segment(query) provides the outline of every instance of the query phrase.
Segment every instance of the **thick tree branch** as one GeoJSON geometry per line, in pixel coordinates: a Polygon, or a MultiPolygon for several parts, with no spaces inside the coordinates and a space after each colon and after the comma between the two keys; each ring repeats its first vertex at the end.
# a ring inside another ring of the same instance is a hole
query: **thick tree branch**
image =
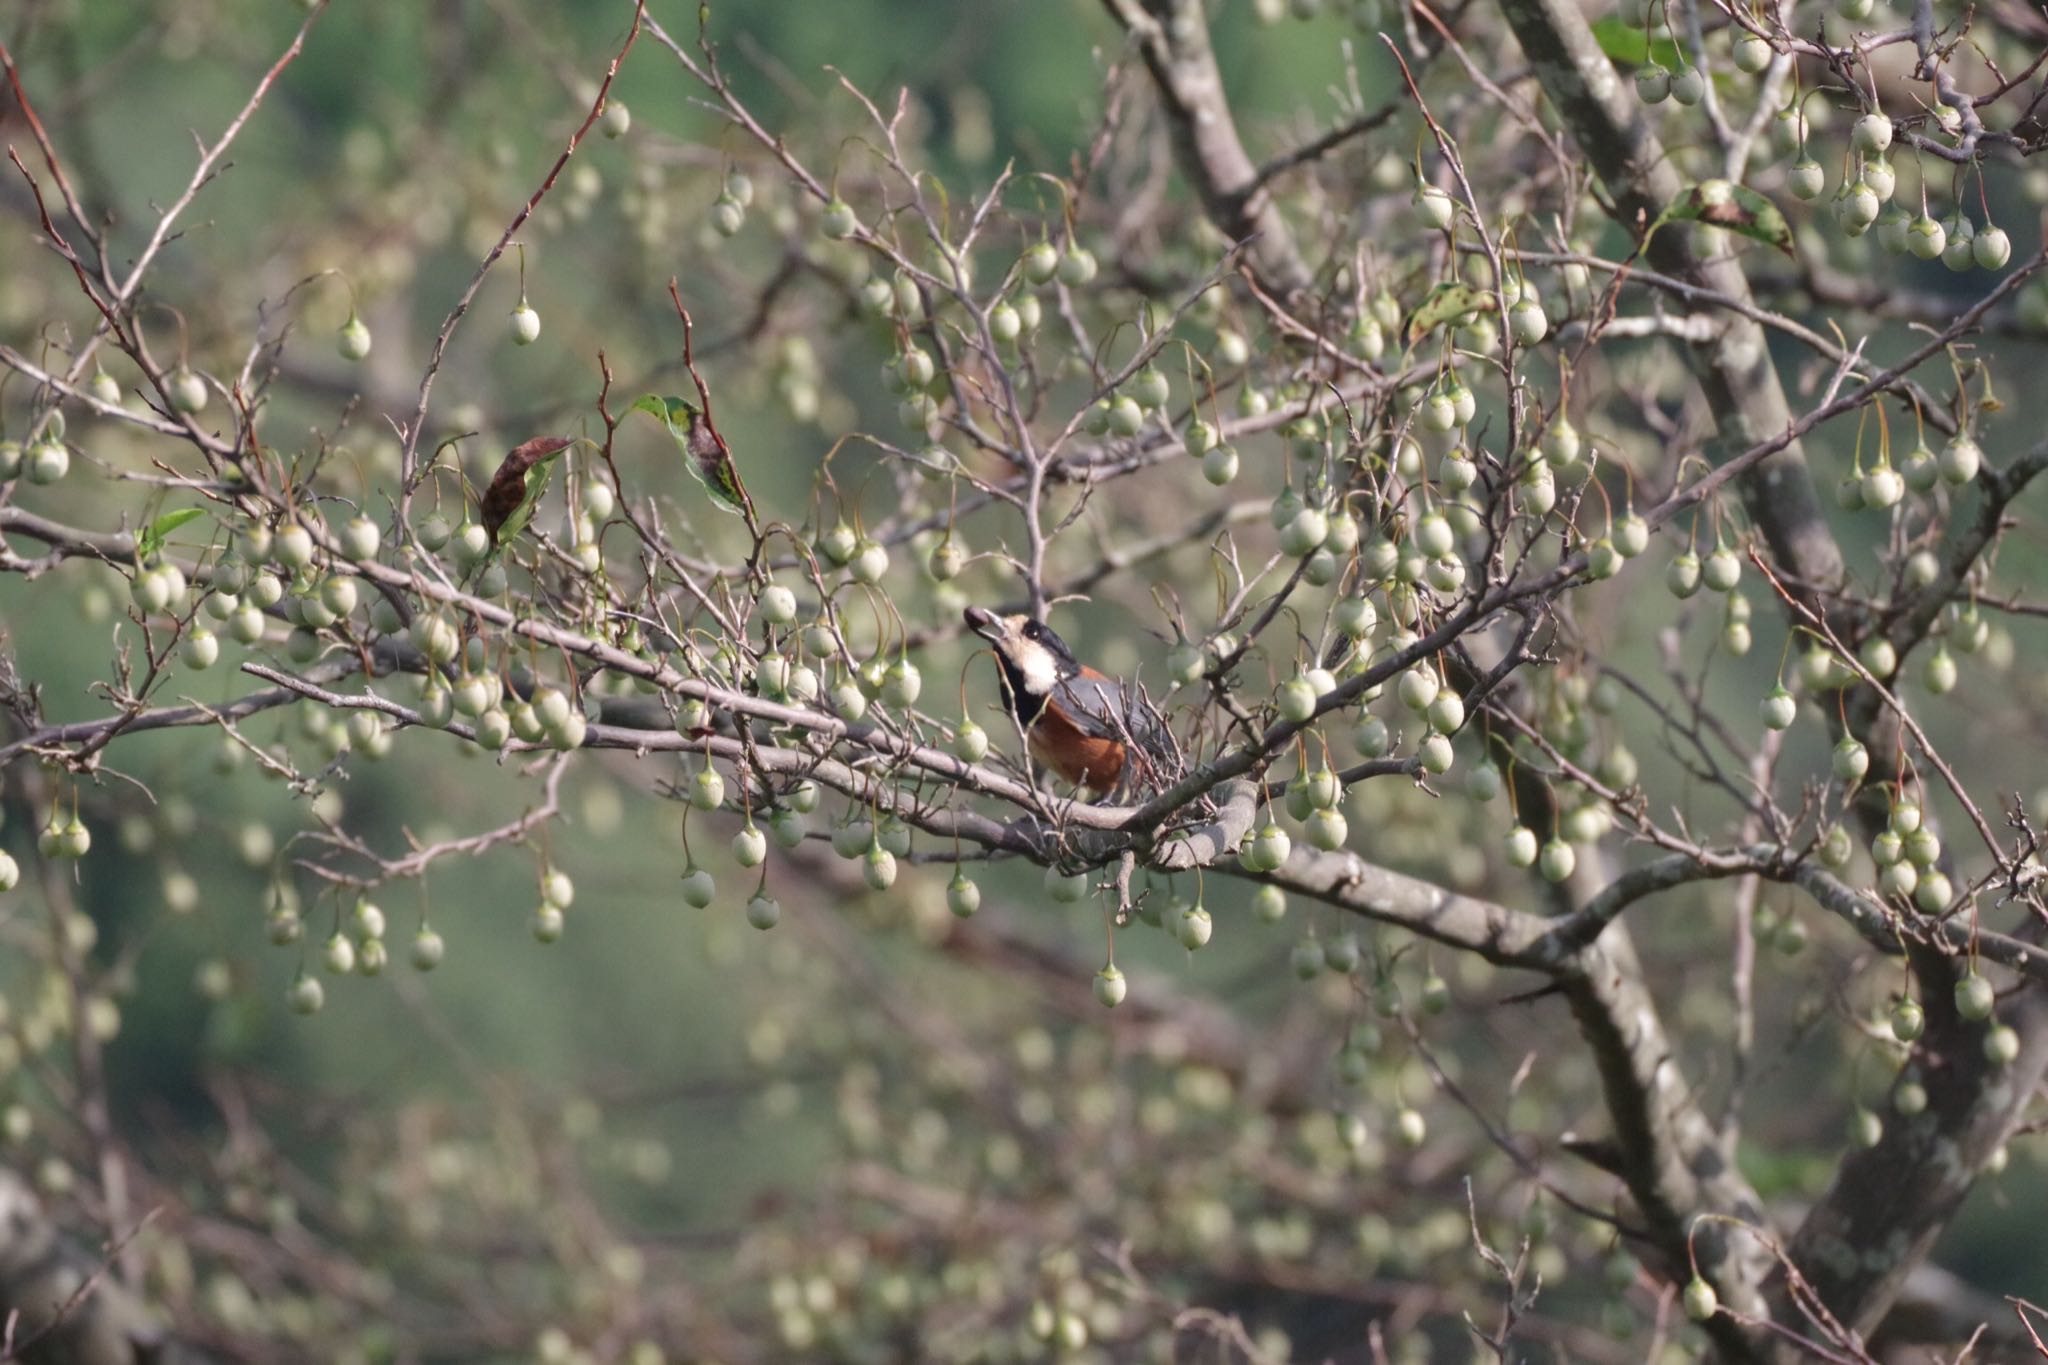
{"type": "Polygon", "coordinates": [[[1255,271],[1268,289],[1284,299],[1307,290],[1313,278],[1301,257],[1292,232],[1266,188],[1266,180],[1244,149],[1214,54],[1202,0],[1104,0],[1111,14],[1138,42],[1161,99],[1183,171],[1193,183],[1212,222],[1233,242],[1248,242],[1247,253],[1255,271]]]}
{"type": "MultiPolygon", "coordinates": [[[[1894,1160],[1882,1165],[1868,1152],[1850,1160],[1793,1244],[1795,1255],[1831,1311],[1854,1327],[1879,1321],[1903,1277],[1938,1233],[1976,1166],[2011,1119],[2011,1107],[1966,1089],[1971,1079],[1982,1080],[1982,1053],[1931,1009],[1927,1044],[1936,1070],[1962,1087],[1928,1109],[1935,1127],[1915,1142],[1896,1135],[1882,1147],[1894,1160]],[[1809,1258],[1828,1253],[1845,1228],[1859,1232],[1858,1248],[1887,1247],[1885,1270],[1847,1268],[1835,1275],[1809,1258]],[[1937,1149],[1951,1162],[1964,1161],[1959,1178],[1942,1180],[1930,1164],[1937,1149]],[[1926,1185],[1919,1198],[1894,1198],[1900,1189],[1926,1185]]],[[[1578,8],[1564,0],[1503,0],[1503,11],[1552,101],[1608,190],[1618,220],[1640,234],[1685,187],[1578,8]]],[[[1795,429],[1760,327],[1745,311],[1731,311],[1719,337],[1692,347],[1689,353],[1719,430],[1718,460],[1795,429]]],[[[1746,506],[1777,561],[1809,595],[1842,579],[1844,561],[1823,514],[1796,438],[1740,476],[1746,506]]],[[[1704,286],[1747,306],[1748,284],[1732,256],[1700,257],[1688,235],[1665,227],[1649,242],[1648,258],[1665,275],[1704,286]]],[[[1765,1357],[1778,1349],[1767,1337],[1750,1337],[1716,1318],[1716,1341],[1726,1352],[1765,1357]]],[[[1931,987],[1947,979],[1945,958],[1914,955],[1931,987]]],[[[2022,1065],[2041,1066],[2042,1040],[2030,1039],[2022,1065]]],[[[1795,1321],[1792,1302],[1781,1296],[1773,1307],[1779,1322],[1795,1321]]]]}

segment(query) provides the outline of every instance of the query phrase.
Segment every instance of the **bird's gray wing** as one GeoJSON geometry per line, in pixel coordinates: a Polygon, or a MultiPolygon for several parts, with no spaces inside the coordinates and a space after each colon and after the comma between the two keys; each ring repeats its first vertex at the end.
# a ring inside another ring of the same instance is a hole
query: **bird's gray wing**
{"type": "Polygon", "coordinates": [[[1156,755],[1163,752],[1166,741],[1164,723],[1155,709],[1117,679],[1076,675],[1063,681],[1054,691],[1054,699],[1085,735],[1137,744],[1146,753],[1156,755]]]}

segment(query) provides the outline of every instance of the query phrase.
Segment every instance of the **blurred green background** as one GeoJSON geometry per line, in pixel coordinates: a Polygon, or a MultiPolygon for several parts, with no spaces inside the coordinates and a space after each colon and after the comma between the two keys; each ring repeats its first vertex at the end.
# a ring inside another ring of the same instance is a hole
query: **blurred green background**
{"type": "MultiPolygon", "coordinates": [[[[483,1106],[508,1086],[528,1106],[593,1099],[631,1219],[685,1243],[742,1225],[765,1191],[806,1192],[828,1147],[835,1069],[787,1065],[814,1047],[838,1060],[846,1038],[895,1066],[885,1013],[843,1018],[859,996],[823,983],[836,940],[808,932],[760,937],[738,920],[741,876],[723,855],[729,820],[692,828],[726,891],[713,913],[680,904],[678,809],[655,792],[677,766],[613,756],[574,765],[545,855],[578,886],[567,937],[543,948],[526,931],[541,851],[502,849],[380,896],[400,946],[425,910],[450,946],[439,972],[336,985],[317,1020],[294,1020],[282,999],[301,958],[262,939],[270,873],[306,812],[248,765],[218,773],[219,738],[194,731],[123,740],[117,758],[160,798],[147,822],[112,815],[118,781],[86,799],[108,851],[82,866],[83,903],[101,928],[100,952],[133,977],[110,1058],[123,1117],[140,1133],[206,1132],[216,1120],[206,1070],[224,1062],[304,1100],[308,1160],[319,1161],[318,1120],[374,1113],[415,1096],[483,1106]],[[208,1000],[194,978],[225,965],[236,989],[208,1000]],[[165,880],[182,873],[197,885],[189,907],[165,880]]],[[[557,153],[627,25],[625,4],[336,2],[188,218],[150,293],[189,318],[191,356],[220,372],[238,364],[260,306],[322,269],[345,272],[378,344],[363,372],[344,370],[327,342],[351,301],[333,277],[307,286],[288,310],[305,334],[285,351],[267,438],[284,451],[335,431],[373,482],[395,450],[379,414],[405,415],[433,334],[487,246],[557,153]]],[[[620,143],[594,137],[523,237],[528,295],[546,320],[543,345],[509,349],[501,322],[518,297],[516,258],[500,263],[455,341],[433,398],[434,431],[481,430],[463,449],[473,469],[546,425],[590,430],[601,346],[627,389],[685,385],[664,283],[672,273],[704,325],[723,424],[759,500],[800,521],[819,460],[842,429],[885,425],[892,403],[870,381],[888,353],[882,337],[849,327],[818,343],[827,407],[816,423],[794,420],[776,400],[770,359],[723,345],[745,321],[735,311],[779,259],[773,240],[714,242],[702,223],[720,165],[737,160],[764,186],[774,170],[708,113],[672,58],[644,35],[616,85],[634,128],[620,143]]],[[[766,125],[796,130],[813,165],[862,156],[863,119],[826,64],[884,103],[906,86],[934,168],[958,202],[1006,164],[1060,173],[1100,120],[1102,73],[1122,42],[1099,5],[1078,0],[752,0],[712,8],[726,71],[766,125]]],[[[300,19],[298,6],[270,2],[89,4],[32,5],[10,35],[27,82],[89,202],[109,208],[124,252],[191,173],[194,131],[213,138],[300,19]]],[[[407,736],[382,764],[355,762],[334,786],[347,828],[383,849],[511,820],[538,794],[446,736],[407,736]]],[[[1336,21],[1267,27],[1230,2],[1217,22],[1217,46],[1257,157],[1331,120],[1351,38],[1369,104],[1386,93],[1378,47],[1336,21]]],[[[0,621],[53,719],[102,714],[85,686],[107,668],[119,582],[82,564],[34,586],[0,576],[0,621]]],[[[1272,1018],[1288,996],[1287,933],[1251,929],[1237,891],[1211,882],[1218,946],[1192,959],[1159,936],[1132,934],[1118,956],[1272,1018]]],[[[2039,651],[2024,647],[2011,675],[1972,677],[1969,703],[1936,713],[1935,733],[1969,755],[1981,790],[2032,794],[2034,723],[2039,651]]],[[[1798,1116],[1814,1089],[1841,1098],[1842,1050],[1811,1036],[1751,1104],[1795,1111],[1757,1134],[1757,1178],[1806,1191],[1827,1171],[1846,1103],[1798,1116]],[[1815,1160],[1779,1159],[1772,1140],[1805,1139],[1815,1160]]],[[[2037,1294],[2048,1234],[2028,1212],[2043,1188],[2026,1164],[1975,1193],[1941,1254],[1991,1290],[2037,1294]]],[[[0,333],[20,348],[91,321],[65,271],[34,243],[13,183],[0,245],[0,333]]],[[[1007,983],[946,962],[905,933],[874,936],[875,991],[906,991],[970,1022],[1026,1015],[1035,1003],[1007,983]]],[[[1369,810],[1416,843],[1366,834],[1363,846],[1393,861],[1483,875],[1457,843],[1499,838],[1503,812],[1374,795],[1369,810]]],[[[1845,973],[1854,948],[1824,931],[1807,958],[1766,975],[1763,1010],[1776,1023],[1845,973]]],[[[1642,934],[1661,970],[1677,980],[1704,942],[1705,895],[1660,903],[1642,934]]],[[[1611,584],[1609,630],[1618,662],[1648,669],[1670,603],[1611,584]]],[[[1783,637],[1760,599],[1757,649],[1714,675],[1737,715],[1768,682],[1783,637]]],[[[1096,950],[1090,913],[1048,924],[1031,877],[992,871],[985,884],[1083,957],[1096,950]]],[[[649,490],[688,500],[652,426],[622,438],[649,490]]],[[[898,926],[930,914],[944,875],[906,876],[896,906],[858,912],[898,926]]],[[[795,919],[825,914],[833,893],[771,860],[770,880],[795,919]]],[[[1481,1024],[1461,1046],[1480,1068],[1515,1050],[1512,1021],[1481,1024]]],[[[2038,580],[2039,535],[2027,528],[2007,546],[2000,569],[2016,583],[2038,580]]],[[[94,490],[73,486],[45,506],[92,525],[111,523],[94,490]]],[[[931,656],[927,687],[949,711],[961,650],[931,656]]],[[[251,725],[254,737],[310,747],[296,716],[284,712],[251,725]]],[[[1680,782],[1647,738],[1635,745],[1652,792],[1680,782]]],[[[2039,370],[2039,349],[1996,340],[2003,375],[2039,370]]],[[[1672,1011],[1701,1040],[1724,1032],[1709,1002],[1672,1011]]],[[[224,670],[191,685],[202,701],[239,694],[247,682],[224,670]]],[[[1814,441],[1817,467],[1845,463],[1853,432],[1814,441]]],[[[1999,458],[2036,433],[2007,420],[1985,442],[1999,458]]],[[[1479,974],[1458,981],[1476,1008],[1508,989],[1479,974]]],[[[682,41],[695,30],[690,6],[651,10],[682,41]]],[[[19,845],[39,814],[15,806],[0,839],[19,845]]],[[[129,463],[147,448],[103,430],[108,460],[129,463]]],[[[1958,291],[1938,265],[1914,267],[1915,288],[1958,291]]],[[[324,937],[333,902],[309,913],[308,956],[324,937]]],[[[1077,614],[1083,644],[1100,651],[1103,617],[1077,614]]],[[[179,328],[161,311],[150,324],[174,354],[179,328]]],[[[969,591],[1002,594],[1002,579],[984,568],[969,591]]],[[[1140,636],[1134,652],[1156,670],[1160,647],[1140,636]]],[[[898,604],[936,620],[927,593],[898,604]]]]}
{"type": "MultiPolygon", "coordinates": [[[[154,818],[116,818],[117,785],[85,800],[105,850],[82,867],[82,903],[133,971],[110,1061],[121,1108],[134,1124],[215,1124],[203,1072],[213,1060],[257,1070],[325,1114],[396,1105],[415,1095],[482,1102],[479,1076],[507,1077],[529,1100],[607,1095],[607,1129],[665,1144],[674,1169],[636,1196],[648,1226],[702,1231],[726,1226],[767,1186],[805,1185],[827,1083],[761,1096],[747,1041],[773,980],[805,972],[800,948],[682,906],[676,807],[652,790],[673,765],[613,758],[576,765],[547,855],[578,884],[570,933],[552,948],[531,941],[537,852],[512,850],[442,863],[427,884],[381,894],[398,960],[391,981],[339,984],[316,1021],[288,1015],[283,987],[318,948],[339,906],[312,908],[300,947],[273,949],[262,939],[272,877],[305,810],[249,763],[222,774],[217,734],[164,731],[121,741],[119,758],[162,802],[154,818]],[[428,902],[449,957],[432,977],[408,981],[402,949],[428,902]],[[237,985],[224,1001],[205,1000],[194,976],[226,963],[237,985]],[[195,904],[166,909],[165,877],[195,880],[195,904]]],[[[403,416],[435,330],[488,244],[554,158],[626,28],[629,5],[332,4],[155,271],[150,295],[189,319],[191,361],[231,374],[263,305],[321,269],[346,274],[376,335],[368,396],[344,436],[373,478],[394,448],[377,412],[403,416]]],[[[734,156],[766,182],[762,156],[710,116],[671,57],[644,35],[614,87],[635,121],[623,144],[592,137],[567,178],[594,176],[573,217],[546,209],[525,234],[528,294],[546,321],[546,343],[518,351],[503,345],[500,320],[517,298],[515,258],[499,264],[434,393],[436,429],[484,428],[471,459],[488,464],[522,420],[590,408],[600,344],[622,373],[682,381],[664,280],[674,272],[714,340],[730,329],[716,308],[727,281],[708,266],[704,176],[683,184],[666,234],[637,240],[613,193],[653,166],[678,176],[734,156]]],[[[1059,172],[1101,118],[1101,77],[1121,38],[1095,4],[751,0],[712,12],[727,71],[761,119],[831,152],[807,121],[858,131],[861,117],[833,72],[885,101],[906,88],[937,169],[961,194],[986,185],[1003,162],[1059,172]]],[[[107,205],[122,256],[190,177],[196,136],[214,139],[301,19],[297,5],[181,3],[37,5],[13,41],[29,87],[87,201],[107,205]]],[[[353,762],[335,787],[348,829],[382,848],[484,828],[516,816],[537,793],[448,737],[411,736],[384,763],[353,762]]],[[[102,714],[87,686],[112,657],[121,580],[81,563],[33,586],[0,577],[0,620],[53,720],[102,714]]],[[[325,341],[350,308],[350,291],[330,278],[310,285],[284,314],[299,326],[265,430],[282,449],[332,429],[354,382],[325,341]]],[[[1310,29],[1262,29],[1233,11],[1217,31],[1249,119],[1290,126],[1312,116],[1299,97],[1342,76],[1335,48],[1310,29]]],[[[756,496],[794,518],[827,443],[768,403],[759,376],[712,361],[726,431],[740,452],[788,452],[747,466],[756,496]]],[[[15,342],[88,325],[81,299],[17,212],[6,224],[0,327],[15,342]]],[[[1244,940],[1179,972],[1252,1001],[1282,993],[1270,972],[1286,942],[1244,940]]],[[[1001,987],[885,942],[890,969],[921,989],[977,993],[1001,987]]],[[[832,375],[871,376],[887,352],[857,331],[820,357],[832,375]]],[[[168,695],[218,702],[251,682],[224,671],[174,683],[168,695]]],[[[85,525],[109,520],[93,489],[64,488],[44,505],[85,525]]],[[[253,739],[310,745],[287,710],[250,724],[253,739]]],[[[114,464],[142,457],[148,447],[106,428],[93,432],[114,464]]],[[[733,887],[724,820],[698,836],[733,887]]],[[[651,9],[680,40],[695,35],[690,7],[651,9]]],[[[1,839],[27,838],[37,813],[13,808],[1,839]]],[[[1126,955],[1164,963],[1185,956],[1150,942],[1126,955]]],[[[157,312],[165,353],[178,354],[178,325],[157,312]]],[[[795,880],[776,888],[801,911],[817,911],[795,880]]],[[[663,438],[631,430],[638,454],[659,455],[663,438]]]]}

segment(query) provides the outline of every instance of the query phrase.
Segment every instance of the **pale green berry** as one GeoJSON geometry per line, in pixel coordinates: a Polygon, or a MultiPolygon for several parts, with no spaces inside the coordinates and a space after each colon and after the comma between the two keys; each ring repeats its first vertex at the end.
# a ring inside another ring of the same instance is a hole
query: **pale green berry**
{"type": "Polygon", "coordinates": [[[1328,970],[1341,975],[1347,975],[1358,969],[1363,957],[1363,950],[1356,934],[1345,930],[1331,937],[1323,943],[1325,965],[1328,970]]]}
{"type": "Polygon", "coordinates": [[[1989,270],[2002,269],[2011,259],[2011,246],[2009,236],[2004,230],[1993,225],[1988,225],[1975,235],[1971,243],[1973,259],[1979,267],[1989,270]]]}
{"type": "Polygon", "coordinates": [[[1792,693],[1780,683],[1768,692],[1760,704],[1760,715],[1767,728],[1776,731],[1787,729],[1797,717],[1797,703],[1792,693]]]}
{"type": "Polygon", "coordinates": [[[445,943],[440,933],[424,925],[415,934],[411,947],[411,962],[415,969],[422,972],[432,971],[445,960],[445,943]]]}
{"type": "Polygon", "coordinates": [[[1886,252],[1893,255],[1906,255],[1910,249],[1908,230],[1913,220],[1912,215],[1899,205],[1891,204],[1881,213],[1876,228],[1879,241],[1886,252]]]}
{"type": "Polygon", "coordinates": [[[1947,234],[1941,224],[1929,216],[1923,214],[1907,225],[1906,234],[1908,248],[1912,255],[1923,260],[1931,260],[1942,255],[1947,245],[1947,234]]]}
{"type": "Polygon", "coordinates": [[[48,486],[61,481],[68,473],[71,458],[69,449],[59,440],[48,438],[39,441],[27,451],[23,470],[29,483],[40,486],[48,486]]]}
{"type": "Polygon", "coordinates": [[[881,700],[893,708],[901,709],[913,706],[921,691],[921,673],[913,663],[906,659],[899,659],[887,668],[880,692],[881,700]]]}
{"type": "Polygon", "coordinates": [[[1155,410],[1162,407],[1169,401],[1171,394],[1170,384],[1165,374],[1155,366],[1148,365],[1130,380],[1130,396],[1145,410],[1155,410]]]}
{"type": "Polygon", "coordinates": [[[1377,611],[1370,598],[1360,594],[1341,598],[1332,610],[1332,622],[1339,631],[1351,639],[1361,639],[1371,634],[1377,624],[1377,611]]]}
{"type": "Polygon", "coordinates": [[[1825,171],[1819,162],[1810,157],[1803,156],[1787,170],[1786,183],[1794,197],[1809,202],[1818,199],[1825,187],[1825,171]]]}
{"type": "Polygon", "coordinates": [[[1283,828],[1269,818],[1256,832],[1246,847],[1242,860],[1250,871],[1263,872],[1276,870],[1286,862],[1291,852],[1291,840],[1283,828]]]}
{"type": "Polygon", "coordinates": [[[535,909],[529,919],[529,928],[536,940],[544,945],[558,942],[565,932],[566,918],[561,908],[543,903],[535,909]]]}
{"type": "Polygon", "coordinates": [[[1438,470],[1438,481],[1446,493],[1453,496],[1465,492],[1478,482],[1479,472],[1478,465],[1460,449],[1446,454],[1440,462],[1438,470]]]}
{"type": "Polygon", "coordinates": [[[821,216],[821,228],[825,235],[836,240],[851,237],[858,227],[857,216],[851,206],[836,196],[828,202],[821,216]]]}
{"type": "Polygon", "coordinates": [[[1043,886],[1050,899],[1059,904],[1075,904],[1086,898],[1090,889],[1090,879],[1086,873],[1064,873],[1056,866],[1048,866],[1043,875],[1043,886]]]}
{"type": "Polygon", "coordinates": [[[714,230],[724,237],[733,237],[743,229],[745,220],[745,207],[728,194],[721,194],[713,203],[710,213],[710,220],[714,230]]]}
{"type": "Polygon", "coordinates": [[[180,367],[170,378],[168,386],[171,405],[175,411],[188,415],[195,415],[203,411],[208,401],[209,391],[203,378],[189,369],[180,367]]]}
{"type": "Polygon", "coordinates": [[[1079,246],[1071,246],[1062,254],[1057,267],[1057,276],[1061,283],[1071,288],[1083,286],[1095,279],[1099,267],[1093,253],[1079,246]]]}
{"type": "Polygon", "coordinates": [[[1849,863],[1854,854],[1854,842],[1847,830],[1839,824],[1831,824],[1824,833],[1818,844],[1817,851],[1821,860],[1826,866],[1838,871],[1849,863]]]}
{"type": "Polygon", "coordinates": [[[1403,705],[1417,714],[1425,713],[1436,699],[1442,689],[1440,681],[1427,665],[1420,665],[1404,670],[1397,683],[1396,692],[1403,705]]]}
{"type": "Polygon", "coordinates": [[[1870,508],[1881,510],[1896,506],[1902,499],[1906,491],[1906,479],[1887,461],[1881,460],[1863,475],[1861,485],[1863,505],[1870,508]]]}
{"type": "Polygon", "coordinates": [[[1549,882],[1560,883],[1568,879],[1576,869],[1576,852],[1570,844],[1559,838],[1554,837],[1543,845],[1538,861],[1540,874],[1549,882]]]}
{"type": "Polygon", "coordinates": [[[351,361],[359,361],[365,358],[371,350],[372,340],[368,327],[353,313],[337,335],[337,350],[344,359],[351,361]]]}
{"type": "Polygon", "coordinates": [[[1741,572],[1741,559],[1730,547],[1721,546],[1708,555],[1702,563],[1701,572],[1702,583],[1713,591],[1723,593],[1732,591],[1740,580],[1741,572]]]}
{"type": "Polygon", "coordinates": [[[1982,465],[1982,449],[1967,433],[1961,433],[1946,443],[1937,460],[1941,478],[1953,486],[1960,486],[1974,480],[1982,465]]]}
{"type": "Polygon", "coordinates": [[[1113,1008],[1122,1003],[1127,995],[1127,983],[1123,973],[1112,963],[1104,967],[1094,978],[1093,989],[1094,995],[1099,1004],[1106,1008],[1113,1008]]]}
{"type": "Polygon", "coordinates": [[[848,563],[849,571],[856,581],[868,585],[879,583],[886,573],[889,565],[888,550],[878,542],[871,539],[864,539],[857,546],[848,563]]]}
{"type": "Polygon", "coordinates": [[[1352,731],[1352,741],[1354,748],[1361,756],[1369,759],[1378,758],[1386,754],[1391,747],[1392,737],[1389,728],[1383,719],[1374,715],[1367,715],[1352,731]]]}
{"type": "Polygon", "coordinates": [[[944,583],[953,579],[966,567],[967,553],[950,534],[934,547],[927,558],[927,572],[935,582],[944,583]]]}
{"type": "Polygon", "coordinates": [[[1467,794],[1477,801],[1484,803],[1497,799],[1504,787],[1504,780],[1500,769],[1489,760],[1481,762],[1470,770],[1465,780],[1467,794]]]}
{"type": "Polygon", "coordinates": [[[1428,227],[1438,229],[1447,228],[1455,215],[1455,205],[1450,195],[1442,188],[1425,183],[1418,186],[1414,198],[1417,214],[1428,227]]]}
{"type": "Polygon", "coordinates": [[[1340,812],[1330,809],[1312,811],[1305,823],[1304,836],[1311,847],[1327,852],[1338,850],[1344,846],[1348,837],[1348,822],[1340,812]]]}
{"type": "Polygon", "coordinates": [[[766,859],[767,845],[766,835],[750,822],[742,828],[731,840],[731,850],[735,860],[742,868],[751,868],[759,866],[766,859]]]}
{"type": "Polygon", "coordinates": [[[1952,886],[1947,876],[1938,869],[1922,864],[1915,864],[1922,868],[1917,885],[1913,893],[1913,901],[1917,908],[1930,915],[1939,914],[1946,910],[1953,898],[1952,886]]]}
{"type": "Polygon", "coordinates": [[[1311,506],[1295,514],[1281,530],[1279,541],[1283,553],[1299,558],[1311,554],[1322,546],[1329,533],[1329,522],[1325,513],[1311,506]]]}
{"type": "Polygon", "coordinates": [[[1946,647],[1942,644],[1928,659],[1924,669],[1923,681],[1929,692],[1935,695],[1943,695],[1953,690],[1958,683],[1958,666],[1946,647]]]}
{"type": "Polygon", "coordinates": [[[1944,226],[1948,238],[1941,256],[1944,264],[1952,271],[1960,272],[1970,269],[1975,263],[1973,243],[1975,229],[1969,219],[1960,212],[1945,221],[1944,226]]]}
{"type": "Polygon", "coordinates": [[[1416,524],[1413,535],[1414,544],[1424,555],[1435,558],[1450,554],[1455,546],[1455,536],[1447,518],[1441,512],[1430,512],[1422,517],[1416,524]]]}
{"type": "Polygon", "coordinates": [[[1287,905],[1285,893],[1275,886],[1267,884],[1258,887],[1251,897],[1251,909],[1254,917],[1264,923],[1277,923],[1286,913],[1287,905]]]}
{"type": "Polygon", "coordinates": [[[327,939],[323,952],[323,963],[329,972],[336,975],[344,975],[353,972],[356,966],[356,949],[354,943],[343,934],[336,932],[327,939]]]}
{"type": "Polygon", "coordinates": [[[1837,195],[1833,208],[1836,219],[1850,236],[1859,236],[1877,220],[1882,208],[1880,197],[1869,185],[1859,181],[1853,184],[1845,184],[1837,195]]]}
{"type": "Polygon", "coordinates": [[[1954,989],[1955,1005],[1958,1014],[1965,1020],[1979,1022],[1989,1018],[1995,1005],[1995,991],[1989,980],[1976,970],[1968,970],[1959,978],[1954,989]]]}
{"type": "Polygon", "coordinates": [[[863,878],[872,890],[886,890],[894,885],[897,874],[897,865],[895,857],[889,850],[877,843],[871,845],[863,856],[863,878]]]}
{"type": "Polygon", "coordinates": [[[324,987],[318,979],[301,972],[293,981],[287,990],[287,1002],[290,1009],[297,1014],[309,1016],[318,1012],[324,1003],[324,987]]]}
{"type": "Polygon", "coordinates": [[[1701,582],[1702,566],[1698,557],[1690,551],[1684,551],[1674,558],[1667,571],[1666,580],[1668,588],[1673,595],[1681,599],[1689,598],[1697,592],[1701,582]]]}
{"type": "Polygon", "coordinates": [[[1024,330],[1023,319],[1017,308],[1006,301],[998,303],[991,308],[988,315],[988,325],[992,339],[999,343],[1013,343],[1024,330]]]}
{"type": "Polygon", "coordinates": [[[1866,156],[1874,156],[1882,153],[1888,149],[1893,139],[1893,126],[1891,120],[1881,113],[1872,112],[1861,117],[1852,125],[1850,135],[1852,146],[1866,156]]]}
{"type": "Polygon", "coordinates": [[[541,329],[541,319],[536,310],[523,300],[510,314],[510,331],[515,344],[523,346],[531,344],[539,337],[541,329]]]}
{"type": "Polygon", "coordinates": [[[1301,677],[1295,677],[1281,684],[1275,695],[1276,706],[1281,717],[1290,723],[1301,724],[1311,719],[1316,712],[1317,698],[1314,687],[1301,677]]]}

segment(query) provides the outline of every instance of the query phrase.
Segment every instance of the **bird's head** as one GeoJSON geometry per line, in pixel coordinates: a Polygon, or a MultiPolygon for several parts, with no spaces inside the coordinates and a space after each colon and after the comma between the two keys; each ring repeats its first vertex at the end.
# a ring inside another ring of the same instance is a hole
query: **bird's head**
{"type": "Polygon", "coordinates": [[[1057,633],[1040,621],[1027,615],[1001,615],[972,605],[963,613],[968,627],[992,645],[1008,687],[1019,696],[1043,700],[1062,681],[1079,673],[1081,667],[1070,649],[1057,633]]]}

